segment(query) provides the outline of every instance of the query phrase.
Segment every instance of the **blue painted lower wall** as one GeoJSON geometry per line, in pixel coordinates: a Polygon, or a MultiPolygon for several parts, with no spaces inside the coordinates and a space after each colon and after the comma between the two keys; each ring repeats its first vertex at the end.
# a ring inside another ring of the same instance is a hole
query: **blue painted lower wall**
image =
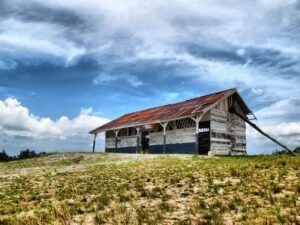
{"type": "MultiPolygon", "coordinates": [[[[192,143],[171,144],[166,144],[166,154],[194,154],[195,152],[195,143],[194,142],[192,143]]],[[[151,147],[150,145],[149,153],[152,154],[163,154],[163,145],[152,145],[151,147]]]]}
{"type": "Polygon", "coordinates": [[[124,153],[135,154],[136,152],[136,146],[132,147],[125,147],[114,149],[116,148],[107,148],[106,147],[105,152],[110,153],[124,153]]]}
{"type": "MultiPolygon", "coordinates": [[[[195,142],[191,143],[173,144],[167,144],[166,147],[166,154],[195,154],[195,142]]],[[[132,146],[134,147],[125,147],[114,149],[116,148],[107,148],[106,147],[105,152],[112,153],[136,153],[136,146],[132,146]]],[[[151,154],[163,154],[163,145],[152,145],[149,150],[148,153],[151,154]]]]}

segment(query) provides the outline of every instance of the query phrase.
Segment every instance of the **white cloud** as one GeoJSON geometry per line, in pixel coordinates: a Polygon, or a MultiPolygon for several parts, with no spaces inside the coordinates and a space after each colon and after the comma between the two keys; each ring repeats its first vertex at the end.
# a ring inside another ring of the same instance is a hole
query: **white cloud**
{"type": "Polygon", "coordinates": [[[236,52],[238,56],[244,56],[246,54],[246,50],[244,49],[238,49],[236,52]]]}
{"type": "MultiPolygon", "coordinates": [[[[272,45],[273,41],[278,40],[277,32],[295,12],[295,0],[287,1],[279,0],[273,1],[269,0],[253,1],[230,1],[225,2],[204,0],[198,1],[192,0],[188,1],[174,0],[171,5],[169,2],[128,0],[122,2],[121,5],[119,1],[89,0],[84,1],[78,0],[52,1],[30,0],[25,4],[38,3],[47,7],[53,10],[67,10],[75,13],[87,22],[87,25],[93,28],[92,32],[83,34],[78,36],[91,44],[95,47],[101,43],[111,42],[117,36],[117,40],[113,43],[118,46],[118,36],[125,34],[127,40],[125,44],[130,44],[114,50],[119,51],[126,51],[130,48],[135,49],[136,47],[143,46],[145,50],[149,47],[157,45],[164,45],[173,46],[180,42],[192,41],[216,46],[221,43],[225,44],[227,43],[247,47],[251,46],[258,47],[269,46],[271,45],[280,49],[286,49],[284,42],[278,43],[272,45]],[[134,40],[131,44],[130,40],[134,40]]],[[[9,4],[24,5],[23,1],[15,1],[9,4]]],[[[280,36],[281,40],[286,38],[280,36]]]]}
{"type": "Polygon", "coordinates": [[[299,100],[297,98],[295,99],[291,98],[287,98],[278,101],[270,105],[268,105],[262,108],[256,112],[257,117],[262,120],[266,123],[275,123],[282,122],[285,120],[294,119],[297,117],[300,110],[299,100]],[[292,115],[294,115],[294,118],[291,118],[292,115]]]}
{"type": "Polygon", "coordinates": [[[167,104],[171,102],[173,102],[177,100],[178,100],[179,94],[180,93],[174,92],[168,92],[166,93],[162,93],[162,97],[160,98],[162,98],[162,102],[166,103],[167,104]]]}
{"type": "Polygon", "coordinates": [[[93,79],[93,84],[96,85],[103,84],[101,85],[110,84],[116,82],[125,82],[131,86],[134,87],[138,87],[144,84],[143,83],[137,76],[124,74],[110,74],[102,73],[93,79]]]}
{"type": "Polygon", "coordinates": [[[261,4],[268,8],[272,9],[276,8],[280,8],[286,6],[297,3],[297,0],[260,0],[261,4]]]}
{"type": "Polygon", "coordinates": [[[128,76],[127,78],[124,78],[128,81],[130,85],[134,87],[138,87],[142,85],[143,85],[143,81],[138,78],[139,77],[134,76],[130,75],[132,76],[128,76]]]}
{"type": "Polygon", "coordinates": [[[252,88],[251,91],[256,95],[260,95],[264,93],[264,90],[262,89],[256,88],[252,88]]]}
{"type": "Polygon", "coordinates": [[[115,81],[119,78],[116,76],[102,73],[101,74],[97,76],[97,77],[93,79],[93,84],[96,85],[105,83],[109,83],[113,81],[115,81]]]}
{"type": "MultiPolygon", "coordinates": [[[[63,60],[64,64],[67,65],[74,63],[78,57],[86,53],[86,48],[78,46],[70,40],[65,37],[66,29],[56,24],[41,22],[26,22],[11,18],[0,20],[1,33],[0,31],[0,50],[5,53],[13,59],[33,59],[31,60],[37,59],[41,60],[44,56],[51,62],[51,57],[55,59],[63,60]]],[[[11,66],[16,67],[16,62],[8,64],[11,66]]],[[[0,69],[1,67],[1,61],[0,63],[0,69]]]]}
{"type": "MultiPolygon", "coordinates": [[[[76,117],[72,119],[65,116],[63,116],[56,120],[53,120],[49,118],[39,117],[30,113],[29,109],[22,105],[18,100],[12,98],[8,98],[4,100],[0,100],[0,133],[3,138],[11,139],[12,143],[5,144],[7,145],[14,144],[14,142],[21,142],[17,140],[12,140],[16,137],[21,137],[34,142],[44,144],[44,147],[41,146],[41,151],[49,148],[49,146],[53,146],[53,148],[60,148],[61,141],[63,141],[64,145],[68,150],[74,146],[77,150],[88,150],[91,139],[88,133],[91,130],[109,121],[108,119],[98,116],[92,115],[92,108],[82,109],[80,114],[76,117]],[[75,140],[78,145],[71,145],[75,140]],[[48,147],[46,143],[48,143],[48,147]]],[[[22,145],[26,146],[26,143],[19,143],[22,147],[22,145]]],[[[103,136],[99,138],[103,140],[103,136]]],[[[32,145],[31,141],[28,145],[32,145]]],[[[0,146],[0,148],[4,146],[0,146]]],[[[54,150],[56,149],[49,149],[54,150]]]]}
{"type": "Polygon", "coordinates": [[[289,123],[281,123],[277,125],[273,126],[266,127],[266,131],[267,130],[277,136],[296,136],[300,137],[300,122],[291,122],[289,123]]]}
{"type": "Polygon", "coordinates": [[[93,108],[91,107],[87,108],[82,108],[80,112],[80,114],[84,115],[88,115],[92,113],[93,112],[93,108]]]}
{"type": "MultiPolygon", "coordinates": [[[[36,3],[50,8],[55,14],[55,10],[63,10],[74,13],[87,24],[81,25],[88,27],[87,32],[79,32],[75,29],[48,22],[22,22],[15,19],[9,19],[1,24],[4,30],[3,35],[7,43],[9,38],[12,45],[29,47],[19,51],[21,52],[39,49],[42,53],[47,50],[51,54],[63,56],[67,62],[86,53],[92,53],[97,55],[99,62],[103,62],[103,58],[106,54],[117,58],[110,58],[110,64],[115,60],[122,61],[128,58],[140,56],[145,57],[149,52],[159,58],[166,49],[175,53],[182,51],[181,43],[200,43],[206,47],[222,48],[229,46],[237,46],[238,50],[231,50],[241,56],[245,55],[247,48],[266,49],[273,49],[296,58],[300,56],[298,37],[290,34],[282,35],[282,32],[286,33],[286,20],[292,25],[298,14],[295,0],[285,1],[281,0],[239,1],[235,0],[226,2],[203,0],[199,1],[191,0],[187,1],[175,0],[171,4],[167,2],[153,1],[125,0],[121,5],[119,1],[89,0],[67,0],[63,1],[53,0],[49,1],[35,0],[25,2],[34,8],[36,3]],[[75,39],[80,40],[81,46],[72,43],[75,39]],[[76,31],[76,39],[73,31],[70,35],[69,30],[76,31]]],[[[21,8],[26,4],[22,1],[12,0],[5,3],[14,8],[21,8]]]]}
{"type": "Polygon", "coordinates": [[[244,65],[218,60],[211,60],[193,57],[193,56],[185,54],[182,55],[178,54],[175,57],[176,61],[182,61],[194,67],[193,73],[187,73],[182,75],[192,76],[200,81],[213,82],[223,88],[234,87],[238,87],[240,91],[244,90],[245,88],[259,90],[264,90],[264,96],[255,100],[259,101],[261,99],[268,98],[270,102],[275,100],[292,98],[299,95],[299,89],[297,85],[294,84],[300,84],[300,77],[291,77],[288,79],[280,75],[278,70],[276,68],[271,71],[266,71],[262,68],[250,65],[246,67],[244,65]],[[274,73],[271,75],[267,73],[274,73]]]}

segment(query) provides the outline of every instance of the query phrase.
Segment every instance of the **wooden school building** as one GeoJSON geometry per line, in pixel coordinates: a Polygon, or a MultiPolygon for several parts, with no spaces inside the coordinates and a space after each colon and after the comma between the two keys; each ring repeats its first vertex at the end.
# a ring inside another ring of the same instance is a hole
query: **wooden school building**
{"type": "Polygon", "coordinates": [[[126,114],[99,127],[89,132],[94,135],[94,145],[93,150],[95,150],[95,142],[98,133],[105,132],[105,152],[122,153],[137,153],[144,152],[152,154],[171,154],[173,153],[215,155],[243,155],[247,153],[246,148],[246,128],[245,121],[232,112],[234,111],[246,117],[251,115],[254,116],[252,112],[246,104],[236,89],[231,89],[219,92],[172,104],[165,105],[143,110],[126,114]]]}

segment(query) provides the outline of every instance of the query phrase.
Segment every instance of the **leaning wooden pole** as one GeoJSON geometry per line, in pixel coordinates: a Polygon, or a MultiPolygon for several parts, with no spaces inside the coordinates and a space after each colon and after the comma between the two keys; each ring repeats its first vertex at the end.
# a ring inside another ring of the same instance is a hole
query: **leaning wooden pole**
{"type": "Polygon", "coordinates": [[[282,147],[290,153],[291,155],[296,156],[296,154],[286,146],[274,138],[270,136],[260,129],[257,125],[252,122],[246,117],[242,114],[238,112],[233,108],[231,108],[230,111],[231,112],[235,114],[240,118],[246,122],[260,133],[271,140],[277,144],[282,147]]]}

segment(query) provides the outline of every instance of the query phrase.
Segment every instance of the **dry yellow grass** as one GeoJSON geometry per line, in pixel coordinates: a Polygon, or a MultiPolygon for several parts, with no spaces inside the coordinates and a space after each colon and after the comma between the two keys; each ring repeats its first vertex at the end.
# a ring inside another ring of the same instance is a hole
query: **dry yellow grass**
{"type": "Polygon", "coordinates": [[[225,157],[167,156],[137,155],[125,155],[76,153],[74,154],[55,154],[44,157],[6,163],[0,163],[0,224],[22,224],[27,225],[40,224],[182,224],[300,224],[300,157],[280,156],[225,157]]]}

